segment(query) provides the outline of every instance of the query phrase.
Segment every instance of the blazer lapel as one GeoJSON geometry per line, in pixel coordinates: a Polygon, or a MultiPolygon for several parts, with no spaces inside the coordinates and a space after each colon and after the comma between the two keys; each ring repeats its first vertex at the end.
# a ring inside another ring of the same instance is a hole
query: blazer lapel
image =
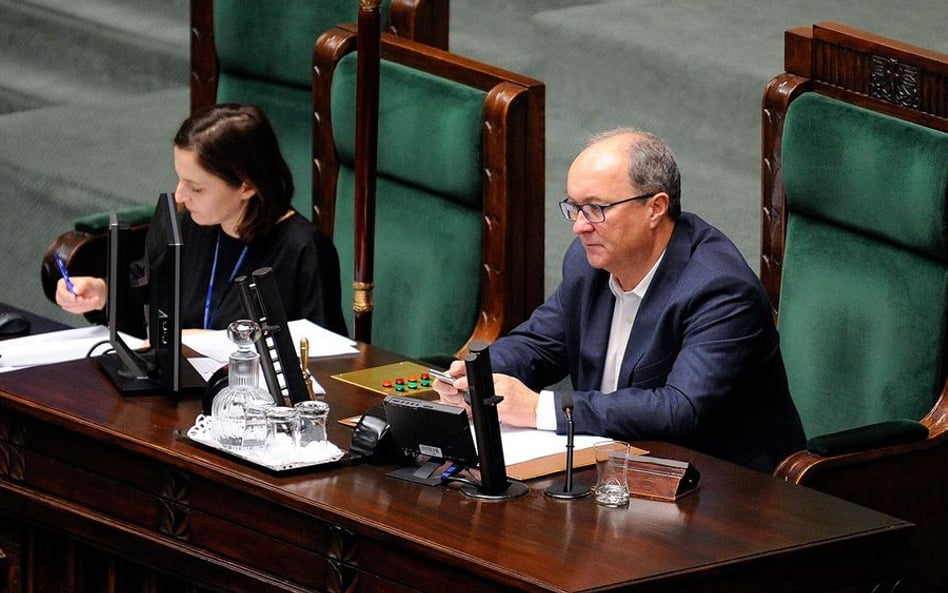
{"type": "Polygon", "coordinates": [[[598,390],[601,386],[604,367],[604,361],[608,345],[611,328],[611,322],[615,304],[615,298],[608,286],[609,274],[600,270],[594,276],[592,289],[590,293],[591,297],[587,302],[587,308],[583,313],[583,319],[587,320],[588,325],[584,331],[579,362],[577,388],[587,390],[598,390]]]}
{"type": "Polygon", "coordinates": [[[630,385],[633,370],[637,366],[652,342],[657,325],[667,307],[682,271],[686,266],[690,256],[691,244],[690,220],[684,214],[681,219],[677,222],[661,263],[656,272],[636,315],[624,356],[618,383],[620,387],[630,385]]]}

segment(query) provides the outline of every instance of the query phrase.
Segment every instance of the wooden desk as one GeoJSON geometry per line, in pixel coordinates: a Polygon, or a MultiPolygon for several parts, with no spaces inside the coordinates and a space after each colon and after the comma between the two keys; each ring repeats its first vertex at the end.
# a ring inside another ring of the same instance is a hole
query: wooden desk
{"type": "MultiPolygon", "coordinates": [[[[174,431],[191,426],[200,406],[196,398],[179,401],[160,396],[122,399],[89,359],[0,375],[0,546],[6,571],[0,590],[228,591],[252,593],[322,591],[463,591],[626,591],[751,592],[773,586],[781,592],[854,591],[886,591],[903,576],[911,524],[765,475],[663,443],[639,443],[659,456],[689,460],[703,473],[699,491],[675,503],[633,499],[628,509],[599,508],[591,498],[562,502],[543,496],[542,490],[562,476],[531,482],[528,495],[505,502],[474,501],[451,489],[421,486],[385,477],[392,467],[346,466],[288,475],[272,474],[177,437],[174,431]]],[[[331,379],[331,373],[395,362],[398,356],[364,347],[360,355],[313,361],[312,368],[329,392],[332,420],[357,414],[381,397],[331,379]]],[[[330,438],[348,448],[350,430],[332,422],[330,438]]],[[[578,478],[591,479],[587,469],[578,478]]]]}

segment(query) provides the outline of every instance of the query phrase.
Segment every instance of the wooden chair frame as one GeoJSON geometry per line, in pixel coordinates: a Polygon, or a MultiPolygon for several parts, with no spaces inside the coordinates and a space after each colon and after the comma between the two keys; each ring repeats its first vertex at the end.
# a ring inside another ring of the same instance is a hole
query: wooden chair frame
{"type": "MultiPolygon", "coordinates": [[[[803,93],[814,92],[948,133],[948,56],[932,52],[835,23],[826,22],[785,32],[785,72],[772,79],[766,86],[762,104],[762,190],[761,277],[773,303],[775,317],[778,313],[786,226],[786,204],[781,167],[781,141],[788,105],[803,93]]],[[[948,529],[948,505],[944,503],[948,490],[948,381],[935,404],[921,421],[930,431],[926,441],[826,457],[803,451],[792,454],[779,465],[774,474],[791,482],[815,488],[916,523],[917,531],[912,552],[913,591],[943,590],[948,582],[948,569],[944,562],[941,540],[948,529]]]]}
{"type": "MultiPolygon", "coordinates": [[[[523,320],[542,302],[544,247],[543,229],[545,181],[545,87],[542,82],[385,33],[381,35],[380,54],[382,58],[487,91],[484,109],[483,140],[483,204],[481,290],[478,321],[470,339],[494,340],[523,320]]],[[[357,49],[357,27],[347,23],[322,34],[314,49],[314,186],[313,203],[316,223],[331,238],[334,232],[338,161],[333,138],[330,93],[335,65],[345,55],[357,49]]],[[[466,352],[467,344],[457,352],[458,357],[466,352]]]]}

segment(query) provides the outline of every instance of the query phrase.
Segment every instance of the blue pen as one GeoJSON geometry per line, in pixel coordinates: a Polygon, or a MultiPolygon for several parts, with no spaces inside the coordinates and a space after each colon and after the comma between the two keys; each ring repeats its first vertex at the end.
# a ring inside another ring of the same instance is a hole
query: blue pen
{"type": "Polygon", "coordinates": [[[74,295],[76,295],[75,289],[65,265],[62,259],[58,253],[54,253],[55,260],[67,287],[68,291],[74,295]]]}

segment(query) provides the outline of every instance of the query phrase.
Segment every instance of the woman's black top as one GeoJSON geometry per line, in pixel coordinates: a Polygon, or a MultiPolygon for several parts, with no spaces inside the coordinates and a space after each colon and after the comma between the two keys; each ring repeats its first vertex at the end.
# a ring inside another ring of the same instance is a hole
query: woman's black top
{"type": "MultiPolygon", "coordinates": [[[[295,212],[277,224],[273,232],[248,244],[223,233],[219,225],[203,226],[195,224],[186,210],[179,214],[182,238],[182,255],[181,328],[205,328],[205,309],[208,313],[207,329],[225,329],[230,322],[247,317],[243,310],[238,289],[232,279],[264,267],[271,267],[288,321],[304,318],[339,334],[348,335],[342,314],[339,260],[334,245],[311,223],[295,212]]],[[[150,228],[146,242],[146,260],[162,250],[160,230],[150,228]]],[[[147,268],[142,261],[132,267],[132,286],[147,285],[147,268]]]]}

